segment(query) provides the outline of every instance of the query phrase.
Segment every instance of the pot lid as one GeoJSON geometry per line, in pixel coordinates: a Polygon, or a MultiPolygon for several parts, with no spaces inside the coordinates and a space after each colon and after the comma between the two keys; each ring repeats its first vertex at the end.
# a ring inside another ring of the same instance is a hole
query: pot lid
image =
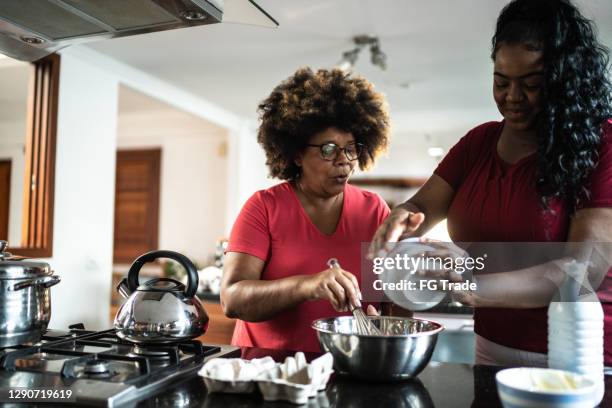
{"type": "Polygon", "coordinates": [[[43,262],[29,261],[24,261],[25,258],[18,256],[14,256],[10,253],[6,251],[8,245],[7,241],[0,241],[0,280],[9,279],[32,278],[53,274],[49,264],[43,262]]]}

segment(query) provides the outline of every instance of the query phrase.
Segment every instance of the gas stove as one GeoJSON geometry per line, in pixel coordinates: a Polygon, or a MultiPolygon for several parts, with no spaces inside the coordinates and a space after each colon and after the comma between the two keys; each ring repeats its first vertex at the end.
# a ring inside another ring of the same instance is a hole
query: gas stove
{"type": "MultiPolygon", "coordinates": [[[[37,397],[36,401],[41,401],[40,396],[51,395],[56,403],[61,403],[65,397],[64,406],[76,404],[112,407],[125,407],[135,405],[138,401],[162,392],[181,381],[194,376],[206,360],[216,357],[230,357],[239,356],[239,349],[232,346],[204,345],[196,339],[170,346],[136,346],[118,338],[113,329],[102,331],[86,331],[82,324],[70,326],[69,331],[48,330],[37,344],[13,346],[0,351],[0,386],[1,402],[19,402],[8,398],[10,391],[12,399],[17,391],[24,398],[37,397]]],[[[22,403],[28,400],[20,399],[22,403]]]]}

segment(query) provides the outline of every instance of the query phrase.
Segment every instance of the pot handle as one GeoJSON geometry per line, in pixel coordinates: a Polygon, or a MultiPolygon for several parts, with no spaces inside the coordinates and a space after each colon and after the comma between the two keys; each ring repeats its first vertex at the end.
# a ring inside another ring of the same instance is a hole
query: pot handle
{"type": "Polygon", "coordinates": [[[12,287],[12,291],[17,291],[29,287],[39,285],[44,286],[46,289],[59,283],[61,279],[58,275],[53,275],[51,276],[46,276],[38,278],[26,280],[15,284],[12,287]]]}
{"type": "Polygon", "coordinates": [[[176,261],[186,269],[188,278],[188,284],[184,294],[188,297],[194,297],[197,291],[199,282],[199,278],[196,267],[186,256],[176,252],[167,250],[158,250],[146,253],[135,260],[128,273],[127,284],[130,292],[134,292],[140,284],[138,275],[140,270],[145,263],[151,262],[159,258],[168,258],[176,261]]]}

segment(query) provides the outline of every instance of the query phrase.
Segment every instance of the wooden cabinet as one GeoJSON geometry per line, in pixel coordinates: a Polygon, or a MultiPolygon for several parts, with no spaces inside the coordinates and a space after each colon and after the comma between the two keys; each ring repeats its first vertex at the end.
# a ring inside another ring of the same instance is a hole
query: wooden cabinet
{"type": "Polygon", "coordinates": [[[227,318],[224,314],[220,304],[215,302],[204,302],[204,306],[209,316],[209,325],[206,333],[198,339],[204,343],[221,344],[230,344],[235,324],[235,319],[227,318]]]}

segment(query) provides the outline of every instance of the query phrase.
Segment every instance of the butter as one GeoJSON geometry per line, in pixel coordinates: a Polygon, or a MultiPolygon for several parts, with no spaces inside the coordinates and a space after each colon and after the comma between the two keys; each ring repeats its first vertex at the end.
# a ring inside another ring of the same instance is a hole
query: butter
{"type": "Polygon", "coordinates": [[[568,373],[557,371],[551,371],[547,372],[532,372],[530,376],[532,384],[532,391],[559,391],[574,390],[580,387],[575,381],[575,377],[568,373]]]}

